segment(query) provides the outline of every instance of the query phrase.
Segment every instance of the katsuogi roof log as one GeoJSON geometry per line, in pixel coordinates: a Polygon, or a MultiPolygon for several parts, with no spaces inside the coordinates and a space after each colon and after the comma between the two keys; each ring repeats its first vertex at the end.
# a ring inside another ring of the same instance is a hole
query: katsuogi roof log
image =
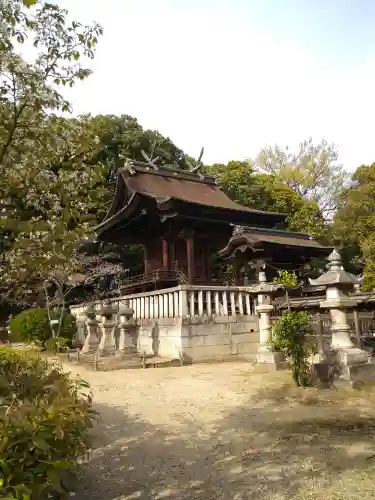
{"type": "Polygon", "coordinates": [[[178,218],[211,222],[219,224],[260,225],[268,227],[272,227],[285,221],[286,215],[278,213],[261,211],[242,206],[231,200],[220,188],[215,178],[198,172],[185,171],[166,166],[158,166],[145,163],[128,162],[124,168],[119,170],[115,195],[111,206],[104,220],[96,228],[99,239],[111,241],[121,233],[125,241],[135,241],[152,227],[154,230],[168,219],[178,218]]]}

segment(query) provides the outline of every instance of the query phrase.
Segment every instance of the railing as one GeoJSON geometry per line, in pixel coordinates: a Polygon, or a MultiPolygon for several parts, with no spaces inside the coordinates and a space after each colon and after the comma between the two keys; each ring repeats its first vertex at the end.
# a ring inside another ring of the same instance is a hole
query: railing
{"type": "MultiPolygon", "coordinates": [[[[248,290],[244,287],[222,286],[200,286],[180,285],[175,287],[143,293],[131,294],[110,300],[120,305],[126,300],[134,311],[134,318],[143,320],[152,319],[192,317],[213,316],[242,316],[255,314],[255,305],[254,298],[248,290]]],[[[83,304],[72,308],[72,312],[76,315],[83,312],[83,304]]],[[[97,303],[97,309],[101,305],[97,303]]]]}
{"type": "Polygon", "coordinates": [[[124,289],[131,286],[152,283],[174,281],[178,283],[187,283],[187,278],[183,272],[179,270],[174,270],[160,269],[148,273],[144,273],[125,278],[120,281],[120,288],[124,289]]]}

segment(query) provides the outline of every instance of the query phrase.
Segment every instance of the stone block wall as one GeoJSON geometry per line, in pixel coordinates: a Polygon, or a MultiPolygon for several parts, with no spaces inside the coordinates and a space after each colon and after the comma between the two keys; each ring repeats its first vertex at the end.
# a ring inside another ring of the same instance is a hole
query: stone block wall
{"type": "Polygon", "coordinates": [[[182,318],[167,318],[156,320],[140,320],[137,326],[137,346],[139,351],[168,358],[176,358],[181,354],[186,362],[196,362],[208,360],[232,359],[241,359],[254,360],[259,343],[258,316],[243,316],[235,318],[231,317],[182,318]]]}

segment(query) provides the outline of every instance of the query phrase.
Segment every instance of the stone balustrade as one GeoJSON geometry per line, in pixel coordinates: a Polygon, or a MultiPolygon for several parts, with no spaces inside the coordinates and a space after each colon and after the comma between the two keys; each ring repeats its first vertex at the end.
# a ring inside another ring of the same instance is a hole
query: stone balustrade
{"type": "MultiPolygon", "coordinates": [[[[255,355],[258,338],[258,318],[255,312],[255,295],[248,286],[201,286],[181,285],[176,287],[148,292],[128,295],[107,300],[106,303],[114,312],[112,321],[117,324],[115,328],[111,323],[117,349],[129,351],[135,348],[140,352],[168,357],[179,357],[183,355],[184,359],[197,360],[210,358],[221,359],[226,356],[240,356],[255,355]],[[124,307],[134,311],[130,324],[128,324],[126,337],[122,334],[123,320],[120,314],[124,307]],[[123,336],[127,341],[126,350],[123,336]]],[[[97,343],[103,342],[103,302],[99,301],[90,305],[92,309],[90,324],[91,330],[97,329],[97,334],[92,333],[94,341],[98,336],[97,343]]],[[[81,304],[71,308],[71,312],[79,319],[89,304],[81,304]]],[[[86,343],[88,348],[89,341],[86,333],[86,343]]],[[[86,321],[86,331],[88,327],[88,321],[86,321]]]]}
{"type": "MultiPolygon", "coordinates": [[[[110,300],[120,306],[126,301],[134,311],[134,319],[139,320],[192,317],[215,316],[249,316],[255,314],[254,294],[249,291],[247,287],[233,286],[196,286],[182,285],[176,287],[148,292],[128,295],[110,300]]],[[[84,314],[85,304],[71,307],[73,314],[77,317],[84,314]]],[[[102,306],[102,302],[97,302],[94,307],[99,311],[102,306]]]]}
{"type": "MultiPolygon", "coordinates": [[[[254,314],[254,301],[252,296],[245,287],[195,286],[182,285],[177,287],[151,292],[137,294],[127,295],[126,298],[129,302],[130,307],[134,310],[134,319],[152,319],[215,316],[241,316],[254,314]]],[[[119,298],[117,301],[121,304],[123,299],[119,298]]]]}

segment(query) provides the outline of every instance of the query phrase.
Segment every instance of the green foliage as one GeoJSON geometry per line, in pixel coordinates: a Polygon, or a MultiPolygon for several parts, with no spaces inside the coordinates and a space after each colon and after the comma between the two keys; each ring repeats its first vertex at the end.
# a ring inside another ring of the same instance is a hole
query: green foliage
{"type": "Polygon", "coordinates": [[[24,293],[29,289],[33,292],[49,275],[64,272],[68,274],[78,267],[77,247],[82,239],[91,231],[90,211],[97,194],[90,194],[102,169],[101,165],[87,165],[92,141],[79,120],[67,120],[59,116],[61,112],[70,110],[70,105],[62,96],[62,89],[86,78],[91,72],[86,66],[88,60],[94,57],[95,49],[102,29],[97,23],[86,27],[76,21],[69,21],[67,11],[53,3],[40,0],[36,2],[15,0],[0,1],[1,36],[0,81],[0,173],[2,180],[0,187],[0,251],[4,253],[0,268],[2,287],[10,293],[15,289],[24,293]],[[14,49],[27,38],[30,46],[27,61],[14,49]],[[65,167],[56,170],[56,164],[65,167]],[[84,199],[87,206],[81,206],[84,199]]]}
{"type": "Polygon", "coordinates": [[[371,291],[375,286],[375,210],[375,163],[367,166],[363,165],[353,173],[350,185],[342,194],[339,207],[334,219],[333,230],[334,239],[337,246],[344,245],[348,247],[347,253],[350,253],[350,257],[349,264],[357,269],[363,267],[364,281],[364,288],[371,291]]]}
{"type": "Polygon", "coordinates": [[[51,338],[49,339],[45,342],[45,346],[46,350],[55,354],[58,352],[63,348],[68,346],[69,341],[67,338],[61,337],[54,337],[56,338],[51,338]]]}
{"type": "Polygon", "coordinates": [[[45,342],[51,335],[51,330],[47,310],[43,308],[33,308],[22,312],[14,318],[12,320],[10,326],[12,334],[16,337],[27,343],[38,341],[45,342]]]}
{"type": "Polygon", "coordinates": [[[310,355],[316,353],[316,344],[312,339],[314,331],[311,325],[311,317],[305,312],[292,311],[284,314],[278,319],[274,325],[270,347],[272,351],[281,353],[289,362],[291,367],[293,379],[297,386],[306,387],[311,385],[311,368],[309,362],[310,355]]]}
{"type": "MultiPolygon", "coordinates": [[[[34,342],[38,342],[44,345],[47,340],[51,338],[53,333],[51,327],[47,309],[45,308],[33,308],[24,311],[12,319],[10,326],[12,334],[17,338],[21,339],[25,342],[29,343],[34,342]]],[[[65,311],[61,314],[57,312],[51,315],[51,319],[59,320],[58,331],[59,337],[63,337],[67,339],[71,340],[76,332],[76,322],[74,316],[65,311]]]]}
{"type": "Polygon", "coordinates": [[[286,270],[278,270],[278,277],[274,279],[274,282],[281,284],[284,288],[288,289],[297,288],[300,284],[300,282],[295,272],[289,272],[286,270]]]}
{"type": "Polygon", "coordinates": [[[325,224],[324,219],[317,203],[303,196],[290,186],[276,173],[261,173],[257,172],[255,163],[250,161],[243,162],[237,161],[232,161],[227,164],[215,164],[206,168],[209,173],[219,176],[221,186],[228,196],[242,205],[262,210],[278,212],[287,214],[287,229],[306,232],[321,238],[325,232],[325,224]]]}
{"type": "Polygon", "coordinates": [[[79,380],[73,380],[57,366],[49,367],[47,361],[31,352],[22,352],[3,347],[0,351],[0,396],[2,403],[0,410],[0,498],[28,499],[39,500],[64,495],[71,487],[78,468],[77,460],[85,455],[89,447],[88,433],[96,416],[91,406],[91,397],[86,383],[79,380]]]}
{"type": "Polygon", "coordinates": [[[333,145],[324,140],[316,144],[310,138],[299,145],[299,150],[295,153],[291,153],[288,148],[272,147],[262,149],[255,162],[256,170],[275,176],[281,182],[289,187],[303,199],[315,203],[318,207],[324,219],[330,220],[337,207],[342,190],[348,178],[348,174],[337,161],[338,157],[337,148],[333,145]]]}

